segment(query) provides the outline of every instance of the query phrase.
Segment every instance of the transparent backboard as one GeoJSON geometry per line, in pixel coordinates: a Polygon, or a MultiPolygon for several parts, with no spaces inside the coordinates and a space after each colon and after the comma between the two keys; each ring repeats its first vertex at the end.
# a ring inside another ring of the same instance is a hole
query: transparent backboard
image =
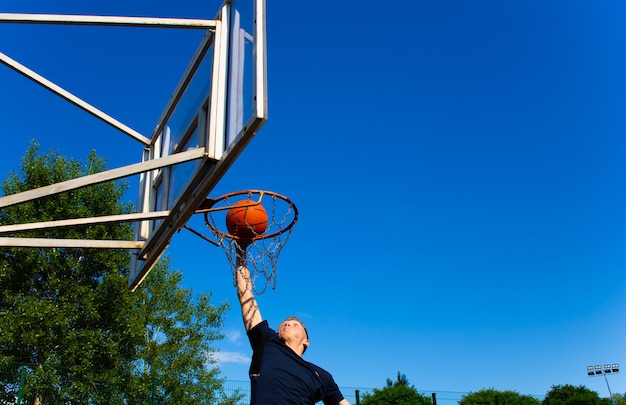
{"type": "Polygon", "coordinates": [[[132,251],[129,288],[134,290],[146,276],[164,252],[176,232],[182,228],[227,171],[267,118],[265,19],[265,0],[234,0],[225,2],[218,13],[216,29],[207,32],[162,114],[150,138],[151,143],[144,151],[142,161],[178,156],[177,163],[141,174],[139,188],[138,213],[163,213],[162,218],[142,221],[135,224],[134,240],[145,242],[143,248],[132,251]]]}

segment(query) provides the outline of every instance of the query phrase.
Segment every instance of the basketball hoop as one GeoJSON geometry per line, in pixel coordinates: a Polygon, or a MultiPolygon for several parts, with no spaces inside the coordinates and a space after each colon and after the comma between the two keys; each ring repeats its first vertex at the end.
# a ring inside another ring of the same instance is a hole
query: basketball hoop
{"type": "Polygon", "coordinates": [[[245,190],[226,194],[215,199],[207,198],[196,213],[203,213],[206,225],[212,232],[214,239],[205,236],[187,227],[192,232],[213,244],[222,247],[229,261],[235,285],[237,267],[246,266],[250,272],[251,279],[253,286],[253,293],[262,294],[269,285],[274,290],[276,283],[276,270],[280,253],[290,236],[298,217],[298,212],[294,203],[285,196],[270,191],[254,190],[245,190]],[[256,280],[260,277],[264,280],[262,287],[257,287],[256,280]],[[259,226],[260,221],[265,221],[259,226]]]}

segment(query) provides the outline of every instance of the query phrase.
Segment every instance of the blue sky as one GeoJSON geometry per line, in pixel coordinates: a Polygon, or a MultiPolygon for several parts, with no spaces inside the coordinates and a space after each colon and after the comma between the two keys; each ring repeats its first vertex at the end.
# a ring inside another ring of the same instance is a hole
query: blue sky
{"type": "MultiPolygon", "coordinates": [[[[626,307],[626,140],[626,25],[626,5],[619,1],[399,1],[391,3],[351,0],[286,3],[267,1],[269,120],[211,195],[244,189],[269,189],[288,196],[297,203],[301,218],[279,261],[277,287],[258,297],[263,315],[274,325],[292,313],[306,321],[313,343],[306,358],[330,370],[341,387],[381,387],[400,370],[419,390],[469,392],[488,387],[541,396],[556,384],[584,385],[608,397],[604,379],[586,377],[586,365],[610,362],[625,363],[626,307]]],[[[148,136],[203,34],[177,30],[12,25],[0,23],[0,50],[148,136]]],[[[0,65],[0,119],[4,144],[0,157],[0,175],[17,169],[30,139],[38,139],[44,152],[52,148],[81,160],[92,148],[108,159],[111,168],[140,161],[142,145],[61,100],[6,67],[0,65]]],[[[224,377],[246,381],[250,352],[238,314],[228,264],[221,250],[186,232],[179,233],[168,250],[175,268],[184,271],[185,285],[234,304],[223,328],[228,337],[220,344],[224,377]]],[[[89,2],[74,0],[3,0],[0,12],[93,14],[167,17],[214,18],[220,2],[198,0],[89,2]]],[[[624,373],[609,378],[613,392],[626,393],[624,373]]]]}

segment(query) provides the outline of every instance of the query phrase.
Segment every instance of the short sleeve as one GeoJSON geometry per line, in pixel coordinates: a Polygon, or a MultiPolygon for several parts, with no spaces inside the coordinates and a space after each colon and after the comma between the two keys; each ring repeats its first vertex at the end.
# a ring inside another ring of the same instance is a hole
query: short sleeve
{"type": "Polygon", "coordinates": [[[276,333],[273,329],[269,328],[267,320],[264,320],[247,332],[247,333],[253,353],[249,373],[251,377],[259,375],[260,373],[265,345],[276,333]]]}
{"type": "Polygon", "coordinates": [[[323,382],[325,394],[322,400],[325,405],[338,405],[344,398],[344,397],[330,373],[318,367],[317,367],[320,377],[323,382]]]}

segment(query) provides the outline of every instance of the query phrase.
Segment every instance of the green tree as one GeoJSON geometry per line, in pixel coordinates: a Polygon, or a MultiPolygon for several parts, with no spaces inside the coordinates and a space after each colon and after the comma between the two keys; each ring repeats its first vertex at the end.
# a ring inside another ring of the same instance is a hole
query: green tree
{"type": "MultiPolygon", "coordinates": [[[[191,292],[180,287],[181,273],[169,271],[169,262],[163,261],[134,294],[127,289],[129,252],[125,250],[58,248],[1,248],[0,253],[0,367],[23,365],[29,369],[26,395],[30,403],[40,403],[44,395],[47,403],[76,403],[145,404],[152,390],[152,382],[157,381],[157,393],[165,403],[190,404],[215,403],[216,396],[224,403],[231,403],[235,398],[227,398],[220,392],[221,380],[210,356],[212,341],[222,338],[219,332],[227,305],[212,306],[209,295],[191,296],[191,292]]],[[[122,182],[107,182],[7,207],[0,211],[1,225],[130,213],[133,205],[120,203],[127,187],[122,182]]],[[[39,145],[33,141],[22,160],[21,174],[11,172],[1,187],[5,196],[106,170],[106,162],[92,151],[84,164],[51,152],[39,155],[39,145]]],[[[15,236],[81,239],[131,239],[131,224],[113,224],[64,229],[48,229],[44,234],[26,233],[15,236]]],[[[0,395],[12,396],[11,387],[3,381],[4,389],[0,395]]]]}
{"type": "MultiPolygon", "coordinates": [[[[107,384],[98,389],[107,398],[115,398],[113,386],[123,382],[131,361],[135,358],[137,345],[142,337],[141,325],[127,322],[135,298],[125,291],[125,273],[129,256],[127,251],[86,249],[38,249],[2,248],[0,255],[0,365],[15,362],[33,365],[31,387],[63,387],[52,400],[60,400],[67,395],[80,401],[88,390],[71,376],[81,376],[87,382],[97,372],[107,384]]],[[[106,183],[8,207],[0,211],[0,224],[11,224],[126,213],[131,207],[118,202],[126,191],[123,183],[106,183]]],[[[106,164],[92,152],[85,165],[52,152],[45,155],[38,155],[38,144],[32,143],[22,161],[22,175],[12,172],[4,182],[2,189],[5,196],[104,170],[106,164]]],[[[100,239],[122,239],[130,237],[131,225],[121,224],[46,231],[45,238],[100,239]]],[[[40,398],[41,392],[31,392],[33,398],[40,398]]],[[[42,236],[30,233],[20,236],[42,236]]]]}
{"type": "Polygon", "coordinates": [[[136,292],[139,304],[135,313],[142,319],[146,340],[139,348],[138,359],[135,363],[134,372],[137,382],[132,403],[142,404],[147,397],[147,390],[154,381],[159,388],[157,392],[157,404],[226,404],[235,403],[240,396],[227,397],[222,390],[223,380],[219,378],[219,371],[212,356],[215,351],[211,346],[213,341],[224,338],[220,331],[223,321],[222,316],[229,307],[225,302],[215,307],[211,302],[211,294],[199,294],[194,300],[191,290],[181,288],[182,274],[178,271],[174,272],[170,271],[169,257],[160,260],[136,292]]]}
{"type": "Polygon", "coordinates": [[[432,401],[430,397],[421,394],[411,385],[405,375],[398,372],[397,380],[394,382],[388,378],[386,382],[386,387],[379,389],[374,389],[372,393],[365,393],[361,402],[364,405],[432,405],[432,401]]]}
{"type": "Polygon", "coordinates": [[[523,395],[513,391],[498,391],[494,389],[484,389],[479,391],[470,393],[466,395],[459,401],[459,405],[540,405],[541,401],[531,396],[523,395]]]}
{"type": "Polygon", "coordinates": [[[566,384],[552,386],[543,401],[544,405],[612,405],[610,398],[600,398],[598,393],[589,389],[584,386],[575,386],[566,384]]]}

